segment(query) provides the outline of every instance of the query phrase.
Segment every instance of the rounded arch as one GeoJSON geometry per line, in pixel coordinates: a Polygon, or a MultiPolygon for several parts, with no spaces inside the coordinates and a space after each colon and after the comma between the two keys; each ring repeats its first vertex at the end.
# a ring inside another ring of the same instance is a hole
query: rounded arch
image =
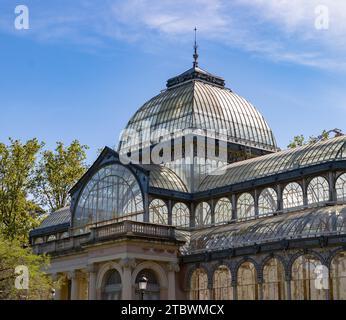
{"type": "Polygon", "coordinates": [[[266,188],[261,191],[261,192],[258,199],[258,212],[260,216],[262,216],[274,213],[277,209],[277,205],[278,201],[277,192],[272,188],[266,188]]]}
{"type": "Polygon", "coordinates": [[[255,204],[254,197],[249,193],[243,193],[238,197],[237,202],[237,218],[240,219],[247,219],[251,218],[255,216],[255,204]]]}
{"type": "Polygon", "coordinates": [[[215,206],[214,213],[214,217],[216,225],[217,224],[221,223],[225,223],[231,220],[232,220],[232,204],[230,200],[227,198],[225,197],[218,200],[215,206]]]}
{"type": "Polygon", "coordinates": [[[288,209],[303,206],[304,202],[303,197],[303,190],[300,184],[296,182],[292,182],[288,184],[287,184],[284,189],[282,193],[283,210],[284,209],[288,209]]]}
{"type": "Polygon", "coordinates": [[[311,180],[308,185],[307,190],[307,194],[308,204],[314,204],[326,202],[329,200],[329,184],[326,178],[322,177],[323,176],[318,176],[311,179],[311,180]]]}
{"type": "Polygon", "coordinates": [[[74,206],[72,222],[73,226],[82,228],[86,225],[91,223],[115,219],[120,221],[125,219],[139,221],[143,221],[144,213],[144,199],[143,192],[140,180],[130,167],[121,164],[117,162],[110,162],[99,167],[84,184],[78,195],[74,206]]]}
{"type": "Polygon", "coordinates": [[[99,299],[103,298],[101,297],[102,293],[102,288],[103,282],[107,273],[108,272],[112,270],[116,270],[119,274],[120,275],[121,283],[123,283],[123,276],[121,266],[117,263],[113,262],[109,262],[105,264],[98,270],[96,280],[96,286],[97,298],[99,299]]]}
{"type": "Polygon", "coordinates": [[[323,286],[317,286],[316,283],[318,274],[320,269],[323,271],[323,261],[319,260],[316,255],[307,253],[299,255],[292,261],[291,268],[291,295],[293,300],[326,300],[326,293],[323,286]]]}
{"type": "Polygon", "coordinates": [[[165,270],[160,265],[155,262],[150,261],[146,261],[137,265],[132,274],[132,285],[135,286],[136,284],[136,279],[138,275],[142,270],[147,269],[154,271],[156,275],[160,285],[160,289],[167,289],[168,285],[168,281],[165,270]]]}
{"type": "Polygon", "coordinates": [[[213,299],[216,300],[233,300],[232,276],[231,272],[228,266],[224,264],[222,264],[217,266],[214,270],[213,275],[213,299]]]}
{"type": "Polygon", "coordinates": [[[211,208],[208,202],[201,202],[196,206],[195,213],[195,225],[196,227],[200,227],[211,224],[211,208]]]}
{"type": "Polygon", "coordinates": [[[166,202],[161,199],[154,199],[150,202],[149,209],[149,221],[150,223],[167,225],[168,223],[168,208],[166,202]]]}
{"type": "Polygon", "coordinates": [[[185,203],[181,202],[176,202],[178,203],[175,203],[172,209],[172,224],[175,226],[184,228],[188,228],[190,225],[190,211],[188,207],[185,203]]]}
{"type": "Polygon", "coordinates": [[[201,267],[197,267],[199,268],[194,269],[191,275],[190,282],[189,291],[190,300],[209,300],[210,298],[209,281],[208,272],[205,268],[201,267]]]}
{"type": "Polygon", "coordinates": [[[272,256],[264,262],[262,268],[263,284],[262,288],[263,292],[263,300],[285,300],[286,296],[285,294],[286,292],[285,271],[285,267],[281,260],[276,257],[272,256]]]}
{"type": "Polygon", "coordinates": [[[339,201],[346,201],[346,173],[341,173],[336,180],[335,185],[336,193],[338,202],[339,201]]]}
{"type": "Polygon", "coordinates": [[[115,269],[111,269],[106,272],[103,278],[102,283],[102,289],[101,296],[102,300],[121,300],[122,288],[121,274],[115,269]]]}
{"type": "Polygon", "coordinates": [[[245,259],[240,263],[238,264],[237,271],[237,296],[238,300],[258,300],[258,265],[251,259],[245,259]]]}
{"type": "Polygon", "coordinates": [[[331,257],[329,267],[330,289],[330,300],[346,300],[346,249],[344,248],[340,249],[331,257]]]}

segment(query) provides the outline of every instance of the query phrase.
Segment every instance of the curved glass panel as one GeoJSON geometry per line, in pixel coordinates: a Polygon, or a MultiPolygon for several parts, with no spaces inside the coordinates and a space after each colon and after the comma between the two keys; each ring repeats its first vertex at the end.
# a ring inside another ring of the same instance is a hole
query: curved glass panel
{"type": "Polygon", "coordinates": [[[226,172],[222,175],[210,175],[203,179],[199,187],[199,191],[203,191],[253,180],[260,178],[277,175],[277,174],[306,167],[317,164],[346,159],[346,135],[310,144],[305,146],[273,153],[247,160],[230,164],[223,168],[226,172]]]}
{"type": "Polygon", "coordinates": [[[206,226],[211,224],[211,210],[210,206],[207,202],[203,202],[198,204],[195,210],[195,226],[198,227],[206,226]]]}
{"type": "Polygon", "coordinates": [[[193,273],[191,278],[190,285],[190,300],[208,300],[210,299],[210,295],[208,287],[208,277],[206,272],[202,269],[196,269],[193,273]]]}
{"type": "Polygon", "coordinates": [[[313,204],[325,202],[329,200],[329,184],[327,180],[323,177],[314,177],[310,182],[308,186],[307,193],[308,202],[309,204],[313,204]]]}
{"type": "Polygon", "coordinates": [[[74,227],[84,226],[88,224],[98,222],[116,219],[120,221],[125,219],[139,221],[143,221],[143,199],[140,187],[136,179],[129,169],[119,164],[113,164],[102,168],[91,178],[84,188],[78,202],[75,212],[73,223],[74,227]]]}
{"type": "Polygon", "coordinates": [[[285,275],[284,268],[281,262],[275,258],[271,258],[266,264],[263,270],[263,300],[285,300],[285,275]]]}
{"type": "Polygon", "coordinates": [[[271,188],[265,188],[261,193],[258,200],[258,205],[259,215],[262,216],[267,215],[273,213],[277,210],[277,203],[278,199],[277,198],[277,194],[275,190],[271,188]]]}
{"type": "Polygon", "coordinates": [[[168,223],[168,209],[165,203],[165,202],[160,199],[155,199],[150,203],[149,210],[149,221],[150,223],[159,224],[163,224],[167,225],[168,223]]]}
{"type": "Polygon", "coordinates": [[[346,173],[345,173],[341,175],[337,178],[336,185],[337,199],[339,201],[346,201],[346,173]]]}
{"type": "Polygon", "coordinates": [[[188,207],[183,203],[177,203],[173,206],[172,211],[172,223],[174,226],[188,228],[190,224],[190,212],[188,207]]]}
{"type": "Polygon", "coordinates": [[[257,275],[255,267],[251,262],[245,262],[239,267],[237,275],[237,292],[238,300],[257,300],[258,298],[258,292],[257,275]]]}
{"type": "Polygon", "coordinates": [[[246,219],[251,218],[255,216],[255,206],[254,199],[252,195],[248,193],[244,193],[239,196],[239,197],[237,201],[237,218],[240,219],[246,219]]]}
{"type": "Polygon", "coordinates": [[[294,208],[296,207],[303,206],[303,192],[301,187],[298,183],[292,182],[294,183],[289,183],[284,189],[282,194],[283,206],[284,209],[294,208]]]}
{"type": "Polygon", "coordinates": [[[316,283],[317,277],[319,273],[317,269],[320,266],[322,266],[321,262],[313,256],[308,255],[304,255],[297,258],[294,263],[292,267],[292,279],[291,283],[292,299],[295,300],[326,300],[326,292],[321,288],[317,288],[316,283]]]}
{"type": "Polygon", "coordinates": [[[227,198],[223,198],[219,200],[218,201],[215,207],[215,223],[217,224],[221,223],[225,223],[231,220],[232,220],[232,205],[229,199],[227,198]]]}
{"type": "Polygon", "coordinates": [[[121,290],[122,292],[121,278],[119,272],[116,270],[109,270],[105,275],[104,277],[102,289],[102,300],[121,300],[121,290]]]}

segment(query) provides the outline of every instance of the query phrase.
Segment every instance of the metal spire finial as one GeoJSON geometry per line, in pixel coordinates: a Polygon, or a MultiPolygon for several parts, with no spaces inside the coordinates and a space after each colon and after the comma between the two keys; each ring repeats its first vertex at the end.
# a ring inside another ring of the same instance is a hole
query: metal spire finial
{"type": "Polygon", "coordinates": [[[197,51],[198,47],[197,42],[197,29],[195,26],[194,30],[195,34],[194,48],[194,52],[193,56],[194,60],[193,65],[194,68],[198,67],[198,58],[199,56],[197,51]]]}

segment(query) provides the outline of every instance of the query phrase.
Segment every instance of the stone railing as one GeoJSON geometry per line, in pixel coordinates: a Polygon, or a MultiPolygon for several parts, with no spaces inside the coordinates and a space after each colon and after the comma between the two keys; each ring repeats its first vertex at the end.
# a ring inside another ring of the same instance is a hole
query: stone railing
{"type": "Polygon", "coordinates": [[[139,237],[151,239],[171,240],[175,240],[175,227],[166,225],[159,225],[147,223],[131,221],[113,222],[109,222],[91,225],[86,229],[70,229],[70,237],[59,239],[58,235],[56,236],[56,240],[43,242],[39,243],[35,243],[35,239],[33,239],[33,250],[36,254],[51,253],[57,253],[80,248],[84,245],[86,245],[102,241],[111,240],[123,237],[139,237]]]}

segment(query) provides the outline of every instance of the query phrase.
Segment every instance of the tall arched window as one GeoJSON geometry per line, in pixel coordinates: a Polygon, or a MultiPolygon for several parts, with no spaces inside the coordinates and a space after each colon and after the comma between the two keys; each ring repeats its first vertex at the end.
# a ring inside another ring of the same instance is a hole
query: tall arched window
{"type": "Polygon", "coordinates": [[[142,271],[138,273],[135,283],[136,283],[136,298],[138,299],[142,298],[140,297],[139,286],[139,281],[142,276],[145,276],[148,280],[147,287],[143,295],[143,300],[160,300],[160,285],[156,275],[154,271],[150,269],[143,269],[142,271]]]}
{"type": "Polygon", "coordinates": [[[330,296],[332,300],[346,300],[346,251],[345,251],[338,253],[333,259],[331,263],[330,270],[330,279],[331,285],[330,296]]]}
{"type": "Polygon", "coordinates": [[[208,278],[207,274],[204,270],[199,268],[194,271],[191,278],[190,287],[190,299],[193,300],[209,300],[210,296],[208,286],[208,278]]]}
{"type": "Polygon", "coordinates": [[[86,185],[83,190],[78,201],[74,216],[73,223],[73,227],[80,227],[92,223],[109,220],[116,219],[120,221],[125,219],[139,221],[143,221],[143,199],[140,187],[135,177],[128,168],[119,164],[113,164],[102,168],[96,173],[92,177],[86,185]]]}
{"type": "Polygon", "coordinates": [[[244,193],[239,196],[239,197],[237,201],[237,218],[240,219],[247,219],[255,216],[255,206],[254,199],[252,195],[248,193],[244,193]]]}
{"type": "Polygon", "coordinates": [[[167,225],[168,223],[168,209],[165,203],[165,202],[160,199],[155,199],[150,203],[149,210],[149,221],[150,223],[159,224],[163,224],[167,225]]]}
{"type": "Polygon", "coordinates": [[[177,203],[173,206],[172,211],[172,223],[174,226],[187,228],[190,224],[190,212],[188,207],[183,203],[177,203]]]}
{"type": "Polygon", "coordinates": [[[219,200],[218,201],[215,207],[215,223],[224,223],[230,221],[232,218],[232,205],[229,199],[227,198],[223,198],[219,200]]]}
{"type": "Polygon", "coordinates": [[[265,188],[261,193],[258,200],[258,206],[259,214],[260,216],[267,215],[273,213],[277,210],[277,194],[275,190],[271,188],[265,188]]]}
{"type": "Polygon", "coordinates": [[[211,224],[211,209],[208,203],[206,202],[202,202],[197,205],[195,212],[195,226],[198,227],[209,225],[211,224]]]}
{"type": "Polygon", "coordinates": [[[213,278],[213,299],[216,300],[232,300],[233,298],[233,292],[231,284],[231,275],[230,271],[227,266],[222,265],[217,268],[214,273],[213,278]]]}
{"type": "Polygon", "coordinates": [[[322,266],[321,262],[313,256],[309,255],[304,255],[297,258],[293,264],[292,269],[292,279],[291,284],[292,300],[326,300],[326,293],[324,289],[320,289],[316,286],[316,282],[317,277],[322,266]]]}
{"type": "Polygon", "coordinates": [[[327,180],[323,177],[314,177],[310,182],[308,186],[307,192],[308,202],[310,204],[322,203],[328,201],[329,199],[329,184],[327,180]]]}
{"type": "Polygon", "coordinates": [[[346,173],[340,175],[337,180],[336,182],[335,189],[336,187],[337,199],[339,201],[346,201],[346,173]]]}
{"type": "Polygon", "coordinates": [[[303,192],[301,187],[298,183],[294,182],[288,184],[283,191],[282,197],[283,203],[283,208],[286,209],[302,206],[303,206],[304,201],[303,200],[303,192]]]}
{"type": "Polygon", "coordinates": [[[118,271],[114,269],[110,270],[105,274],[102,287],[102,300],[121,300],[121,292],[122,288],[121,283],[121,277],[118,271]]]}
{"type": "Polygon", "coordinates": [[[237,292],[238,300],[258,300],[258,292],[257,273],[254,264],[250,262],[245,262],[238,268],[237,279],[237,292]]]}
{"type": "Polygon", "coordinates": [[[273,258],[268,261],[264,267],[263,272],[263,300],[285,300],[285,278],[284,269],[282,264],[277,258],[273,258]]]}

